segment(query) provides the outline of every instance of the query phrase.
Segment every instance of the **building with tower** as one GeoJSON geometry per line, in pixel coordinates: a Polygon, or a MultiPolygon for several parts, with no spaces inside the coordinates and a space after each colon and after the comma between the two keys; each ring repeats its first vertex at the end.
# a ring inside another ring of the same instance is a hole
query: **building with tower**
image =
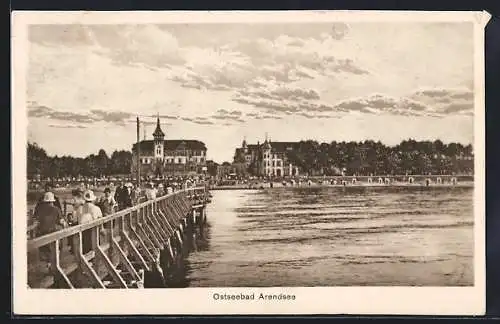
{"type": "Polygon", "coordinates": [[[280,177],[299,176],[299,168],[292,163],[290,159],[290,153],[297,149],[299,144],[298,142],[273,142],[267,139],[262,143],[248,144],[244,138],[241,148],[236,148],[233,164],[240,165],[244,165],[249,174],[257,176],[280,177]]]}
{"type": "Polygon", "coordinates": [[[139,150],[137,150],[137,143],[132,146],[132,155],[133,157],[131,174],[137,174],[137,165],[138,159],[140,164],[140,172],[142,177],[158,177],[199,174],[206,172],[206,158],[207,148],[203,142],[196,140],[187,140],[183,139],[169,140],[165,140],[165,133],[161,130],[160,119],[158,116],[156,128],[153,133],[153,140],[143,140],[139,142],[139,150]],[[139,152],[139,159],[137,155],[139,152]]]}

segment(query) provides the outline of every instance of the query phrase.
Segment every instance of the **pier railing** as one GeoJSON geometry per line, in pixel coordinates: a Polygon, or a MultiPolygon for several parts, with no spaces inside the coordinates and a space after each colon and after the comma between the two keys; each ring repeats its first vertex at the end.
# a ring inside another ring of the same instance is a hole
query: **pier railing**
{"type": "Polygon", "coordinates": [[[66,228],[46,235],[30,239],[27,243],[28,257],[28,285],[34,288],[127,288],[136,287],[138,282],[144,279],[143,275],[144,271],[150,271],[158,262],[160,250],[168,249],[171,256],[175,257],[174,240],[182,240],[180,232],[189,225],[187,218],[198,211],[201,216],[204,212],[203,208],[209,199],[205,186],[177,191],[155,199],[144,202],[91,222],[66,228]]]}

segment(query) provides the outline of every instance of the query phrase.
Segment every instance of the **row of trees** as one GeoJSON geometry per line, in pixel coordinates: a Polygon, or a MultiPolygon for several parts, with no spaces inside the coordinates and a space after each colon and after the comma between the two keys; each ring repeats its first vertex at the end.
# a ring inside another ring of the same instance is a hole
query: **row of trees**
{"type": "MultiPolygon", "coordinates": [[[[459,143],[444,144],[441,140],[431,141],[424,141],[406,140],[395,146],[387,146],[378,141],[320,143],[316,141],[309,140],[295,143],[293,150],[286,152],[289,162],[299,167],[301,174],[318,175],[333,175],[340,174],[344,169],[347,174],[367,175],[372,174],[468,174],[473,173],[474,162],[472,145],[463,145],[459,143]]],[[[27,143],[27,166],[28,177],[32,179],[37,176],[44,178],[51,177],[98,177],[122,174],[131,174],[132,152],[123,150],[113,152],[110,157],[102,148],[97,154],[91,154],[84,158],[77,158],[69,156],[49,156],[46,151],[35,143],[27,143]]],[[[207,163],[209,174],[216,174],[217,163],[207,163]]]]}
{"type": "MultiPolygon", "coordinates": [[[[405,140],[395,146],[387,146],[381,143],[369,140],[362,142],[341,142],[321,143],[311,140],[294,143],[293,149],[286,152],[288,162],[299,167],[301,174],[318,175],[338,175],[342,173],[361,175],[377,174],[381,175],[392,174],[472,174],[474,162],[472,145],[463,145],[459,143],[452,143],[446,144],[439,140],[433,141],[416,141],[411,139],[405,140]]],[[[262,161],[262,157],[251,163],[247,171],[254,174],[262,161]]],[[[235,163],[244,163],[244,156],[235,156],[235,163]]]]}
{"type": "Polygon", "coordinates": [[[131,152],[123,150],[119,151],[114,151],[109,157],[103,148],[96,154],[91,154],[84,158],[80,158],[69,156],[49,156],[44,149],[35,143],[28,143],[27,148],[27,170],[28,178],[32,179],[38,176],[42,178],[65,177],[99,177],[120,174],[130,174],[132,158],[131,152]]]}
{"type": "Polygon", "coordinates": [[[291,163],[297,165],[304,172],[308,174],[319,174],[334,175],[340,173],[343,169],[348,174],[357,174],[361,175],[376,174],[451,174],[472,173],[474,164],[472,144],[465,146],[459,143],[444,144],[441,140],[431,141],[424,141],[406,140],[395,146],[387,146],[379,142],[372,141],[356,142],[342,142],[320,143],[313,141],[303,141],[298,143],[297,148],[287,154],[291,163]]]}

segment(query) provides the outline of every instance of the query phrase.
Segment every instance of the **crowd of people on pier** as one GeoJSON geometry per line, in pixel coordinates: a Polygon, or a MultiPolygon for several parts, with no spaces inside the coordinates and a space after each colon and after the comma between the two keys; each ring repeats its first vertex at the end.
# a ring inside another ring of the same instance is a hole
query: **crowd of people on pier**
{"type": "Polygon", "coordinates": [[[44,193],[38,201],[34,209],[33,216],[33,220],[37,223],[35,236],[40,236],[71,226],[83,224],[91,222],[99,218],[133,206],[148,200],[153,200],[157,198],[181,189],[198,185],[196,180],[189,178],[177,178],[175,182],[166,180],[152,181],[146,183],[142,188],[129,182],[121,181],[116,187],[111,183],[106,184],[102,195],[99,199],[90,185],[82,183],[71,191],[71,199],[64,201],[64,207],[60,198],[55,194],[56,190],[55,186],[51,183],[46,183],[44,193]],[[72,207],[70,212],[67,213],[66,206],[72,207]]]}
{"type": "MultiPolygon", "coordinates": [[[[72,226],[89,223],[102,217],[110,215],[120,210],[132,207],[137,204],[149,200],[153,200],[166,194],[188,187],[196,185],[196,182],[186,178],[183,186],[166,182],[147,182],[143,188],[135,186],[130,182],[121,181],[118,186],[114,187],[112,183],[105,187],[102,195],[99,199],[89,185],[81,184],[71,191],[71,199],[61,203],[61,199],[55,194],[56,191],[53,184],[49,183],[45,184],[44,193],[37,202],[33,212],[34,230],[34,236],[42,236],[72,226]],[[66,205],[72,206],[72,211],[66,214],[66,205]]],[[[82,231],[82,253],[88,253],[92,248],[92,229],[82,231]]],[[[49,246],[44,246],[40,248],[41,258],[50,262],[50,250],[49,246]]],[[[70,252],[72,249],[72,245],[70,245],[70,252]]]]}

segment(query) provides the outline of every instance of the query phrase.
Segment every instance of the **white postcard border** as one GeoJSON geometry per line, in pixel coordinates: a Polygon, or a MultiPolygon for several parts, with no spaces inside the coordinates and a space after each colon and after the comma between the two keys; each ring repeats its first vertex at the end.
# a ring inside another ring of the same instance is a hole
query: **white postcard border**
{"type": "Polygon", "coordinates": [[[13,199],[12,204],[13,256],[12,272],[13,282],[13,309],[15,314],[49,315],[112,314],[121,315],[144,314],[363,314],[428,315],[480,315],[485,313],[485,194],[484,65],[484,28],[490,17],[486,12],[408,12],[353,11],[325,12],[310,11],[266,12],[82,12],[18,12],[12,14],[12,111],[12,179],[13,199]],[[32,24],[60,24],[189,23],[225,23],[236,22],[271,23],[271,21],[305,23],[309,22],[400,21],[434,22],[438,21],[455,22],[469,21],[474,23],[475,47],[474,58],[475,96],[475,124],[474,149],[475,153],[474,230],[475,243],[474,264],[474,287],[355,287],[237,288],[196,288],[149,290],[36,290],[27,288],[26,231],[26,151],[27,135],[26,96],[26,71],[29,47],[27,39],[27,25],[32,24]],[[296,295],[295,300],[279,301],[218,301],[213,298],[213,293],[228,294],[268,294],[279,293],[296,295]]]}

